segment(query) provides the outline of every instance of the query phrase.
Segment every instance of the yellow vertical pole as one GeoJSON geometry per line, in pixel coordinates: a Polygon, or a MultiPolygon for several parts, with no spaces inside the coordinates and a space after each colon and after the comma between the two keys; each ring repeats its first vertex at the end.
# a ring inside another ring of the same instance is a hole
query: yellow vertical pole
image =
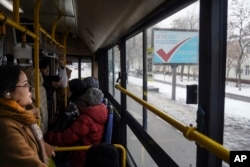
{"type": "Polygon", "coordinates": [[[52,32],[51,33],[52,39],[55,39],[55,32],[57,25],[62,17],[61,13],[54,22],[52,28],[52,32]]]}
{"type": "Polygon", "coordinates": [[[19,24],[19,0],[13,0],[13,13],[12,17],[14,21],[18,24],[19,24]]]}
{"type": "MultiPolygon", "coordinates": [[[[39,16],[41,0],[37,0],[35,5],[34,14],[34,32],[37,36],[38,37],[34,39],[34,59],[35,77],[35,82],[34,80],[35,86],[35,96],[36,102],[35,100],[36,107],[40,108],[40,96],[39,79],[40,74],[39,67],[39,39],[40,41],[39,33],[40,25],[39,20],[39,16]]],[[[38,123],[40,126],[40,119],[38,123]]]]}
{"type": "MultiPolygon", "coordinates": [[[[52,26],[51,35],[52,39],[55,40],[55,34],[56,28],[59,22],[62,17],[61,13],[60,13],[54,22],[52,26]]],[[[56,101],[58,101],[58,96],[56,96],[56,101]]],[[[55,111],[57,111],[57,107],[56,105],[55,111]]],[[[58,91],[56,94],[58,95],[58,91]]],[[[59,46],[58,47],[59,49],[59,46]]]]}
{"type": "MultiPolygon", "coordinates": [[[[52,40],[53,42],[53,40],[56,41],[55,36],[55,34],[56,28],[62,16],[60,13],[54,22],[52,26],[51,34],[52,40]]],[[[55,74],[56,73],[56,69],[54,67],[53,69],[53,73],[55,74]]],[[[55,61],[52,62],[55,63],[55,61]]],[[[56,112],[56,109],[55,110],[56,112]]]]}
{"type": "MultiPolygon", "coordinates": [[[[65,34],[64,33],[63,44],[63,54],[65,62],[65,65],[66,63],[66,54],[67,52],[66,47],[67,41],[67,37],[70,31],[70,30],[69,28],[65,34]]],[[[65,108],[67,105],[68,90],[67,92],[68,88],[65,88],[64,92],[65,90],[65,98],[64,96],[65,100],[64,99],[65,102],[65,108]]],[[[66,65],[65,66],[66,69],[66,65]]]]}

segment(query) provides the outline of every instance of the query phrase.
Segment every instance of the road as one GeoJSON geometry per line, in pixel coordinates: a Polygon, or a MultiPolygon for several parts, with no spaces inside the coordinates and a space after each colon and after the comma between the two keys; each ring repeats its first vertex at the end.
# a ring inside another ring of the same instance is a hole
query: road
{"type": "MultiPolygon", "coordinates": [[[[186,166],[189,167],[195,166],[196,162],[196,146],[194,142],[189,140],[185,138],[181,132],[154,114],[148,111],[148,132],[150,135],[162,148],[179,166],[184,167],[186,166]]],[[[138,166],[149,167],[155,167],[157,166],[153,161],[147,152],[142,146],[138,140],[134,135],[128,127],[128,131],[127,138],[128,147],[135,161],[138,166]]],[[[183,112],[187,112],[187,108],[186,105],[181,105],[170,99],[161,98],[158,93],[154,92],[148,92],[148,101],[155,106],[165,107],[165,104],[169,106],[165,109],[172,112],[178,113],[183,116],[180,120],[187,118],[183,112]]],[[[142,107],[136,102],[128,97],[127,101],[128,105],[128,110],[138,121],[138,122],[142,124],[142,107]]],[[[141,88],[134,85],[128,85],[128,90],[133,93],[137,95],[141,94],[141,88]]],[[[196,121],[193,117],[191,121],[196,121]]],[[[195,114],[192,116],[195,117],[195,114]]],[[[165,113],[166,112],[164,108],[165,113]]]]}

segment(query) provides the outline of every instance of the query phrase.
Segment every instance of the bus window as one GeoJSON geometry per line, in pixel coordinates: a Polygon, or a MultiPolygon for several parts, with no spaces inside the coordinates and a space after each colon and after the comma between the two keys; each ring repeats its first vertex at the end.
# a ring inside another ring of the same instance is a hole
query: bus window
{"type": "MultiPolygon", "coordinates": [[[[142,33],[141,33],[126,41],[126,48],[128,80],[127,89],[140,98],[146,95],[145,99],[154,106],[185,124],[196,126],[196,118],[197,104],[186,104],[186,85],[198,84],[198,42],[198,30],[199,14],[194,12],[198,5],[194,4],[180,11],[181,15],[177,13],[171,16],[171,20],[168,18],[147,30],[147,55],[145,56],[146,62],[146,72],[146,78],[143,74],[143,66],[142,33]],[[181,47],[173,51],[169,51],[174,46],[179,46],[181,47]],[[186,60],[175,56],[182,55],[187,56],[186,60]],[[193,19],[192,25],[188,24],[191,15],[193,19]],[[148,89],[143,91],[143,84],[148,89]],[[169,57],[170,53],[174,53],[169,57]]],[[[168,154],[179,166],[196,166],[196,146],[194,142],[191,142],[184,138],[182,134],[178,132],[167,123],[156,116],[152,113],[146,110],[128,97],[127,100],[127,109],[138,121],[150,135],[168,154]],[[143,116],[146,112],[146,117],[143,116]]],[[[134,143],[132,131],[128,131],[127,139],[128,147],[132,152],[136,152],[134,146],[140,146],[134,143]]],[[[143,166],[153,166],[144,158],[138,157],[137,163],[143,166]],[[149,163],[151,165],[145,165],[149,163]]],[[[143,151],[144,155],[147,155],[146,151],[143,151]]],[[[136,150],[143,150],[143,147],[136,150]]]]}
{"type": "Polygon", "coordinates": [[[120,62],[120,51],[117,45],[113,47],[113,48],[108,51],[108,71],[109,89],[109,93],[111,93],[119,103],[120,101],[120,91],[115,89],[114,86],[116,83],[116,81],[119,77],[119,72],[121,71],[120,62]]]}
{"type": "Polygon", "coordinates": [[[66,66],[71,70],[72,70],[71,73],[70,81],[72,79],[79,78],[79,74],[80,74],[80,78],[84,78],[90,76],[92,76],[92,62],[90,61],[86,61],[82,60],[80,70],[79,72],[79,68],[78,61],[74,61],[69,65],[66,66]]]}
{"type": "MultiPolygon", "coordinates": [[[[250,62],[247,56],[250,52],[249,47],[250,46],[246,47],[247,43],[246,42],[247,40],[249,44],[249,36],[245,36],[245,32],[249,32],[249,28],[247,26],[249,23],[250,12],[249,14],[250,6],[249,1],[241,1],[243,0],[236,1],[228,0],[228,8],[227,45],[226,73],[225,74],[226,81],[225,90],[224,123],[224,131],[223,142],[225,146],[231,150],[250,150],[250,146],[249,135],[247,135],[246,131],[249,131],[250,124],[249,119],[250,119],[249,114],[250,101],[249,100],[249,79],[250,73],[249,68],[250,62]]],[[[229,165],[223,162],[224,166],[229,166],[229,165]]]]}
{"type": "MultiPolygon", "coordinates": [[[[143,71],[142,50],[142,33],[141,33],[126,41],[126,48],[127,68],[128,79],[127,86],[127,90],[131,92],[134,92],[137,97],[142,98],[142,83],[143,71]]],[[[142,106],[127,96],[127,109],[142,125],[142,106]]]]}

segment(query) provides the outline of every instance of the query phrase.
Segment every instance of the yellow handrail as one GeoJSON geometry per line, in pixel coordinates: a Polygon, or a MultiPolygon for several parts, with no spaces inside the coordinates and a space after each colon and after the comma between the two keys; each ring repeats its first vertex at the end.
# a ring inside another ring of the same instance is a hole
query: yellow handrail
{"type": "MultiPolygon", "coordinates": [[[[79,146],[63,147],[55,147],[55,151],[57,152],[62,151],[76,151],[83,150],[87,150],[92,146],[90,145],[86,146],[79,146]]],[[[122,145],[118,144],[113,144],[116,148],[120,149],[122,154],[122,167],[126,167],[126,151],[124,147],[122,145]]]]}
{"type": "MultiPolygon", "coordinates": [[[[36,102],[35,100],[36,106],[36,107],[40,107],[40,100],[39,93],[40,95],[39,80],[39,34],[39,30],[43,33],[49,38],[57,45],[61,48],[65,48],[67,46],[63,46],[59,43],[53,38],[55,36],[54,33],[55,30],[53,30],[53,36],[48,35],[46,31],[42,28],[40,26],[39,19],[39,15],[41,0],[37,0],[36,3],[34,10],[34,32],[33,32],[29,30],[24,26],[20,25],[19,20],[19,0],[17,0],[13,2],[13,20],[5,15],[3,12],[0,12],[0,21],[4,20],[6,24],[7,24],[22,32],[23,32],[34,39],[34,56],[35,76],[35,96],[36,102]]],[[[39,118],[38,123],[40,126],[40,120],[39,118]]]]}
{"type": "Polygon", "coordinates": [[[214,140],[199,132],[193,127],[188,126],[170,116],[164,112],[163,112],[147,102],[136,96],[125,89],[118,84],[117,85],[116,83],[115,88],[119,89],[121,92],[127,95],[142,105],[173,126],[177,129],[180,130],[187,139],[196,141],[201,147],[203,147],[211,152],[226,162],[229,163],[230,159],[230,151],[222,145],[214,140]]]}
{"type": "Polygon", "coordinates": [[[26,28],[27,27],[22,26],[16,22],[11,19],[7,17],[2,13],[0,13],[0,20],[5,20],[6,18],[6,23],[11,26],[22,32],[27,32],[25,33],[35,39],[36,38],[38,38],[38,36],[34,33],[26,28]]]}
{"type": "Polygon", "coordinates": [[[41,32],[42,33],[53,42],[58,46],[61,48],[63,48],[65,47],[58,42],[50,35],[48,34],[44,28],[41,27],[39,28],[41,32]]]}

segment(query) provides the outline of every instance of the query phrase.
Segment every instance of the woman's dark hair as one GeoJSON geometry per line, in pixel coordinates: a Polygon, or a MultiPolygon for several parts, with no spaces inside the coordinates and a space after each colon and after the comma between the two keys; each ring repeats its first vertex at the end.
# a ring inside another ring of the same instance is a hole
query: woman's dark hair
{"type": "Polygon", "coordinates": [[[70,101],[75,101],[79,96],[83,94],[84,86],[83,88],[82,81],[80,79],[76,78],[69,81],[69,88],[71,92],[72,93],[70,97],[70,101]]]}
{"type": "Polygon", "coordinates": [[[0,76],[1,80],[0,85],[0,97],[4,97],[4,94],[7,92],[13,92],[15,89],[15,85],[18,83],[20,74],[21,72],[21,68],[17,65],[11,64],[8,64],[0,66],[0,76]]]}
{"type": "Polygon", "coordinates": [[[87,150],[86,155],[85,167],[119,167],[119,153],[115,146],[111,144],[107,144],[101,143],[103,144],[97,144],[92,146],[87,150]]]}

